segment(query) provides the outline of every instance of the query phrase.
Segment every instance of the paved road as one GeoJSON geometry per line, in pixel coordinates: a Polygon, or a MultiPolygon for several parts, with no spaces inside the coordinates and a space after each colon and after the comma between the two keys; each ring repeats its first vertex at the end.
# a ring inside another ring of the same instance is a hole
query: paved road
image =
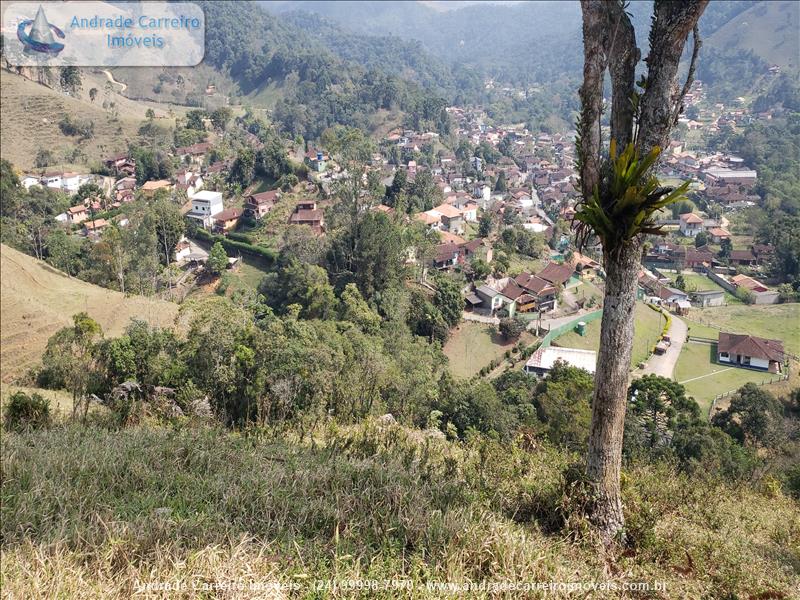
{"type": "Polygon", "coordinates": [[[641,372],[641,374],[654,374],[668,378],[672,378],[674,369],[686,339],[688,329],[686,323],[673,314],[671,324],[668,334],[670,337],[671,343],[664,355],[653,354],[647,362],[646,366],[641,372]]]}

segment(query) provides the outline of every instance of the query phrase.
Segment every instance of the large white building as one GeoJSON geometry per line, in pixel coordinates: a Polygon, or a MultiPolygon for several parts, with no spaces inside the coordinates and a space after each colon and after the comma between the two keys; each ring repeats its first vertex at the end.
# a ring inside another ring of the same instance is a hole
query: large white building
{"type": "Polygon", "coordinates": [[[224,210],[222,193],[218,192],[204,190],[196,193],[192,198],[192,210],[186,214],[187,217],[194,219],[200,222],[204,228],[210,229],[214,221],[214,216],[218,214],[224,210]]]}

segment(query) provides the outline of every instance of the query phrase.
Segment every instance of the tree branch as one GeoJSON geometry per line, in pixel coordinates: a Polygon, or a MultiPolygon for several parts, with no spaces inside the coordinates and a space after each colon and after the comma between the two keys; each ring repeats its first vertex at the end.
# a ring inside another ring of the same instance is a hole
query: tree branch
{"type": "Polygon", "coordinates": [[[699,51],[702,46],[702,42],[700,38],[698,25],[696,23],[693,29],[693,48],[686,80],[680,94],[676,100],[673,113],[673,128],[677,123],[679,116],[683,110],[683,101],[686,95],[689,91],[693,83],[695,74],[697,60],[699,55],[699,51]]]}
{"type": "Polygon", "coordinates": [[[611,138],[616,140],[618,148],[623,149],[633,140],[634,106],[632,102],[635,82],[635,69],[642,55],[636,45],[635,30],[621,2],[614,2],[607,5],[608,30],[614,33],[607,41],[607,54],[610,74],[612,82],[612,109],[610,117],[611,131],[611,138]]]}
{"type": "Polygon", "coordinates": [[[677,71],[688,34],[694,29],[709,0],[698,0],[691,2],[682,2],[667,0],[660,0],[655,3],[653,22],[650,33],[650,52],[646,60],[648,66],[647,87],[641,100],[640,137],[641,153],[645,155],[656,146],[663,148],[668,145],[670,132],[673,126],[673,113],[674,101],[678,96],[675,92],[677,71]]]}
{"type": "Polygon", "coordinates": [[[581,111],[578,130],[578,159],[581,190],[583,198],[589,198],[600,181],[601,151],[600,121],[603,103],[603,79],[606,66],[605,59],[607,24],[605,13],[605,3],[601,0],[582,0],[584,56],[583,83],[579,92],[581,100],[581,111]]]}

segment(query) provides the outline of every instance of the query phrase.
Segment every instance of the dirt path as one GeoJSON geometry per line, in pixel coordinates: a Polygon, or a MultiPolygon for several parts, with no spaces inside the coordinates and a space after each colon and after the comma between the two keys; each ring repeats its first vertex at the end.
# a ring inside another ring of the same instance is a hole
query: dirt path
{"type": "Polygon", "coordinates": [[[120,86],[120,93],[124,92],[128,88],[127,84],[115,80],[112,74],[109,70],[102,70],[102,73],[104,73],[110,83],[120,86]]]}

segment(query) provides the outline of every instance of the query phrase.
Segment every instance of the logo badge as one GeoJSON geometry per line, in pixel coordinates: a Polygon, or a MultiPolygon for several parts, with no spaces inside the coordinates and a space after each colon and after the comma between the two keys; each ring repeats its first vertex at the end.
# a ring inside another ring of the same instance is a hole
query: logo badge
{"type": "Polygon", "coordinates": [[[17,28],[17,37],[24,47],[24,52],[29,55],[42,54],[53,56],[57,56],[65,47],[63,43],[57,42],[53,34],[62,40],[66,37],[62,30],[48,22],[41,4],[34,19],[26,19],[20,22],[17,28]]]}

